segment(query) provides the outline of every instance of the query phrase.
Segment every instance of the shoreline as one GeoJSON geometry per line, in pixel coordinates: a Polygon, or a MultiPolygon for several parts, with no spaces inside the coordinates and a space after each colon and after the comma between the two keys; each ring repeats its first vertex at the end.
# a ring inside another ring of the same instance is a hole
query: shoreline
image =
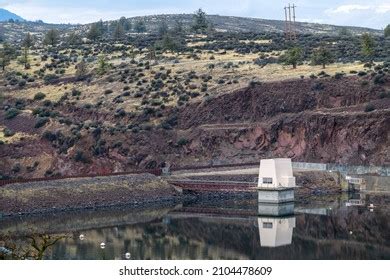
{"type": "MultiPolygon", "coordinates": [[[[255,194],[248,191],[229,193],[222,191],[199,193],[191,191],[183,193],[181,189],[170,184],[163,178],[150,174],[133,174],[131,175],[123,175],[103,177],[79,178],[64,179],[60,180],[12,184],[0,188],[0,218],[24,216],[36,216],[57,213],[67,213],[92,210],[123,208],[128,207],[134,209],[147,208],[151,206],[163,206],[169,204],[200,199],[218,200],[222,198],[231,197],[239,199],[245,197],[253,197],[255,194]]],[[[332,174],[313,172],[306,172],[298,175],[299,181],[305,184],[296,190],[296,199],[305,200],[309,197],[341,193],[342,189],[338,181],[332,174]]],[[[231,180],[234,176],[217,176],[219,180],[231,180]]],[[[238,178],[244,181],[251,179],[251,175],[243,175],[238,178]]],[[[206,176],[201,179],[217,178],[206,176]]]]}
{"type": "Polygon", "coordinates": [[[129,206],[138,207],[143,207],[146,205],[166,204],[168,202],[181,201],[181,192],[176,187],[172,186],[162,179],[150,174],[137,174],[135,175],[127,175],[104,177],[99,177],[76,179],[65,179],[56,181],[25,183],[8,185],[0,188],[0,217],[10,217],[32,215],[39,215],[51,213],[69,212],[129,206]]]}

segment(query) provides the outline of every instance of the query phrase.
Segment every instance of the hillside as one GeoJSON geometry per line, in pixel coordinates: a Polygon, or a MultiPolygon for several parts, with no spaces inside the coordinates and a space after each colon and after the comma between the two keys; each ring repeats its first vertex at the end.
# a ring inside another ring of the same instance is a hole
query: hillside
{"type": "MultiPolygon", "coordinates": [[[[300,161],[362,165],[390,165],[389,139],[390,123],[390,63],[389,59],[390,39],[380,35],[372,38],[375,47],[372,64],[361,51],[361,36],[329,36],[321,34],[300,34],[294,43],[303,50],[295,68],[283,59],[291,46],[282,33],[277,31],[264,34],[246,33],[211,32],[207,34],[182,33],[171,38],[154,33],[122,34],[122,38],[114,38],[110,30],[104,29],[104,36],[93,41],[79,39],[77,43],[69,43],[64,35],[71,30],[78,30],[83,35],[89,29],[87,25],[55,25],[61,31],[58,40],[49,46],[37,41],[27,52],[19,47],[0,73],[0,178],[37,177],[120,172],[141,168],[159,168],[168,163],[174,166],[201,165],[254,162],[260,158],[287,157],[300,161]],[[311,61],[311,56],[323,45],[334,57],[323,66],[311,61]]],[[[22,33],[18,28],[33,28],[35,37],[54,25],[35,23],[5,23],[15,38],[22,33]]],[[[148,27],[153,26],[151,16],[148,27]]],[[[154,18],[155,26],[160,20],[154,18]]]]}
{"type": "Polygon", "coordinates": [[[5,9],[1,8],[0,9],[0,22],[11,20],[18,21],[23,21],[25,20],[21,17],[5,9]]]}
{"type": "MultiPolygon", "coordinates": [[[[222,32],[246,33],[250,32],[258,34],[271,33],[284,33],[284,21],[237,17],[230,16],[208,15],[207,19],[212,25],[217,32],[222,32]]],[[[16,23],[0,22],[0,31],[2,36],[9,41],[20,41],[28,31],[41,40],[46,32],[51,29],[58,29],[64,35],[74,31],[85,37],[92,24],[77,25],[67,24],[52,24],[40,22],[31,22],[24,21],[16,23]]],[[[193,14],[172,14],[170,15],[158,15],[139,17],[132,17],[128,19],[134,29],[134,27],[138,21],[145,21],[147,33],[157,33],[158,29],[162,22],[165,22],[169,28],[173,28],[177,22],[181,22],[184,29],[189,30],[193,23],[193,14]]],[[[342,30],[346,30],[352,34],[359,35],[363,33],[368,32],[379,36],[383,36],[383,31],[368,28],[345,26],[337,26],[324,24],[297,22],[297,32],[301,34],[338,35],[342,30]]],[[[104,25],[109,26],[114,21],[105,21],[104,25]]],[[[134,36],[134,30],[130,30],[129,33],[134,36]]]]}
{"type": "MultiPolygon", "coordinates": [[[[226,32],[252,32],[256,33],[279,32],[284,32],[285,23],[281,20],[274,20],[251,18],[229,16],[211,15],[207,15],[207,20],[212,23],[216,30],[226,32]]],[[[384,35],[382,31],[368,28],[356,27],[347,27],[313,23],[297,22],[297,32],[306,34],[309,33],[335,35],[339,33],[341,29],[346,28],[354,34],[361,34],[365,32],[369,32],[380,35],[384,35]]],[[[157,30],[160,23],[164,21],[171,27],[175,26],[176,21],[181,21],[185,27],[191,26],[193,21],[193,14],[171,14],[169,15],[159,15],[140,17],[134,17],[129,19],[134,23],[139,20],[145,20],[148,30],[155,31],[157,30]]]]}

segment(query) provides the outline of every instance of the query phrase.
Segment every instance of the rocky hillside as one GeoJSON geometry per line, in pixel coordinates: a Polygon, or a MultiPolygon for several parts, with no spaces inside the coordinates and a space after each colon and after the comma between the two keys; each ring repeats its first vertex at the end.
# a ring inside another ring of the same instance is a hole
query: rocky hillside
{"type": "MultiPolygon", "coordinates": [[[[298,161],[325,162],[384,165],[390,164],[390,98],[389,93],[390,79],[385,75],[381,84],[376,84],[376,79],[351,76],[341,78],[329,77],[313,79],[309,78],[256,84],[229,94],[224,94],[191,103],[179,108],[165,108],[162,114],[171,128],[163,126],[138,129],[133,124],[129,130],[116,131],[112,129],[87,127],[79,131],[76,138],[69,137],[63,124],[50,123],[43,128],[34,124],[34,117],[27,113],[20,114],[12,119],[7,119],[2,115],[0,121],[7,128],[23,136],[23,141],[0,145],[1,169],[4,175],[30,177],[50,176],[54,174],[91,174],[123,171],[138,167],[147,168],[161,167],[168,162],[174,166],[253,162],[266,157],[290,157],[298,161]]],[[[75,106],[69,103],[65,105],[57,104],[56,111],[65,118],[84,124],[118,122],[118,116],[75,106]]],[[[135,117],[123,116],[119,120],[124,123],[136,123],[141,121],[142,116],[135,117]]],[[[78,128],[72,125],[73,132],[78,128]]]]}

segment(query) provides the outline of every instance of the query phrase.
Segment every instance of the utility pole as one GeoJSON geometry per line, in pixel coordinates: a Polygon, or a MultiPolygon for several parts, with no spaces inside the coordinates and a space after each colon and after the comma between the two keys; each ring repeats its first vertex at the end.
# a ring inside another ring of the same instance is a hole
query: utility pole
{"type": "Polygon", "coordinates": [[[296,17],[295,8],[297,7],[294,3],[292,7],[293,11],[293,34],[294,40],[297,39],[296,30],[296,17]]]}
{"type": "Polygon", "coordinates": [[[296,35],[296,13],[295,8],[297,7],[294,3],[291,7],[291,4],[288,4],[288,6],[284,7],[285,13],[285,35],[287,40],[295,40],[297,36],[296,35]]]}
{"type": "Polygon", "coordinates": [[[287,11],[288,7],[284,7],[285,13],[285,33],[286,39],[290,39],[288,38],[289,36],[289,26],[288,15],[287,11]]]}

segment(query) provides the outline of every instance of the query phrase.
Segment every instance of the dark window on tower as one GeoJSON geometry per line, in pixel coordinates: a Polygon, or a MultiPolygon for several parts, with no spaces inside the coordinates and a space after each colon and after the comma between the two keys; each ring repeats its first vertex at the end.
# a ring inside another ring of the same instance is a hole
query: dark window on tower
{"type": "Polygon", "coordinates": [[[263,178],[263,184],[272,184],[273,182],[272,178],[265,178],[267,177],[263,178]]]}
{"type": "Polygon", "coordinates": [[[263,224],[263,228],[273,229],[271,228],[273,228],[273,224],[269,222],[264,222],[263,224]]]}

